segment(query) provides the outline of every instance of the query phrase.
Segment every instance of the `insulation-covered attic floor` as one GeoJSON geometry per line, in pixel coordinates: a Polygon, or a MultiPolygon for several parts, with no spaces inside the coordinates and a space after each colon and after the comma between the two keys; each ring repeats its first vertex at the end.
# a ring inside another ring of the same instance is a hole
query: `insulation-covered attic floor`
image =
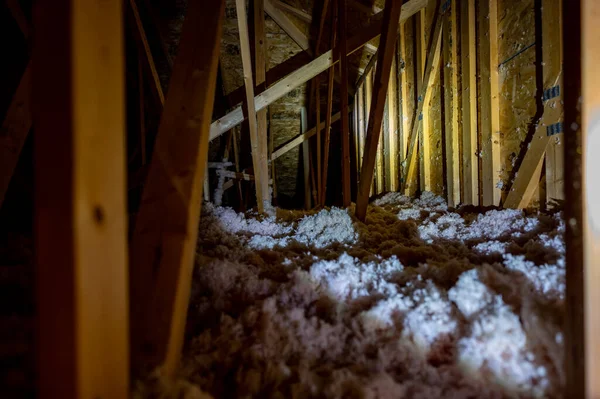
{"type": "Polygon", "coordinates": [[[414,201],[393,192],[374,202],[369,208],[366,225],[349,216],[354,212],[334,208],[316,213],[277,211],[277,217],[261,218],[205,203],[201,222],[197,263],[188,318],[188,336],[181,369],[177,395],[199,393],[193,385],[215,397],[294,398],[443,398],[558,397],[564,383],[562,322],[564,309],[565,273],[564,225],[560,212],[529,214],[515,210],[491,210],[484,213],[465,210],[448,210],[444,200],[429,193],[414,201]]]}

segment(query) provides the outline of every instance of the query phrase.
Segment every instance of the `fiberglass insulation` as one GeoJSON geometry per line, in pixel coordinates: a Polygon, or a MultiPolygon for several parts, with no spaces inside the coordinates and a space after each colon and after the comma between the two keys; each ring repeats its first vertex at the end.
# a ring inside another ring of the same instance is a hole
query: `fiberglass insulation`
{"type": "MultiPolygon", "coordinates": [[[[201,221],[198,258],[188,319],[188,339],[182,362],[179,391],[191,397],[202,397],[198,388],[216,397],[297,398],[441,398],[557,397],[564,382],[562,366],[563,335],[561,330],[565,293],[564,226],[560,213],[527,215],[517,210],[491,210],[485,213],[450,212],[442,199],[428,192],[414,202],[394,192],[379,199],[369,208],[366,225],[351,217],[353,210],[332,209],[309,213],[278,211],[277,218],[238,214],[232,210],[205,204],[201,221]]],[[[151,389],[149,385],[139,385],[141,395],[151,389]]]]}

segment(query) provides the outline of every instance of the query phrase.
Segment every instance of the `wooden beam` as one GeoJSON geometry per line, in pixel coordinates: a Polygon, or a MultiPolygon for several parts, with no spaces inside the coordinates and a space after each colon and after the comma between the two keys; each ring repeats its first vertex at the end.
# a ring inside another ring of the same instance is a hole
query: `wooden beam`
{"type": "MultiPolygon", "coordinates": [[[[257,124],[257,144],[259,166],[260,170],[257,170],[255,165],[255,173],[258,177],[256,184],[256,189],[261,191],[263,200],[271,204],[271,197],[268,185],[269,172],[268,159],[268,132],[267,117],[268,107],[256,112],[257,124]]],[[[266,88],[267,84],[266,80],[267,62],[267,39],[265,25],[265,17],[264,6],[265,0],[254,0],[255,64],[256,83],[257,87],[266,88]]],[[[248,107],[249,114],[253,112],[253,107],[248,107]]],[[[254,97],[254,91],[246,95],[254,97]]],[[[250,80],[249,82],[251,90],[254,86],[250,80]]],[[[247,100],[247,104],[253,103],[253,97],[251,101],[247,100]]],[[[261,203],[259,210],[263,207],[261,203]]],[[[252,138],[252,129],[250,138],[252,138]]]]}
{"type": "Polygon", "coordinates": [[[145,186],[131,244],[131,288],[132,338],[136,339],[133,354],[136,367],[162,365],[163,373],[172,377],[178,363],[184,336],[184,330],[190,292],[204,179],[207,162],[209,128],[214,102],[225,0],[190,0],[188,5],[177,57],[174,64],[169,91],[161,118],[148,178],[145,186]]]}
{"type": "Polygon", "coordinates": [[[409,85],[408,81],[406,41],[407,24],[405,23],[400,26],[400,31],[398,48],[399,54],[399,60],[402,66],[399,72],[400,86],[400,116],[401,136],[399,142],[399,152],[400,156],[399,161],[399,166],[400,186],[404,186],[403,179],[402,177],[406,162],[407,146],[408,138],[410,130],[409,121],[409,85]]]}
{"type": "Polygon", "coordinates": [[[360,176],[357,199],[356,211],[356,215],[359,220],[365,221],[366,217],[370,188],[372,180],[384,111],[385,100],[387,93],[391,72],[392,62],[395,50],[401,10],[401,3],[393,0],[387,0],[384,12],[383,30],[381,35],[380,44],[381,52],[378,52],[378,59],[375,76],[374,89],[374,100],[371,107],[370,115],[367,130],[367,134],[365,146],[365,155],[360,176]]]}
{"type": "Polygon", "coordinates": [[[19,27],[25,38],[28,39],[30,35],[30,24],[21,7],[18,0],[5,0],[6,5],[10,12],[13,18],[19,27]]]}
{"type": "Polygon", "coordinates": [[[477,81],[476,58],[476,31],[475,0],[463,0],[461,4],[461,59],[463,131],[462,141],[463,155],[463,184],[462,203],[468,205],[479,205],[478,181],[477,132],[477,81]]]}
{"type": "Polygon", "coordinates": [[[597,377],[600,369],[600,346],[599,341],[600,321],[597,311],[600,295],[596,288],[600,277],[600,208],[600,194],[597,183],[598,153],[600,146],[600,97],[597,92],[600,84],[597,74],[597,64],[600,60],[598,48],[600,41],[600,27],[598,23],[599,6],[595,1],[584,0],[575,3],[563,1],[563,34],[565,46],[564,69],[565,82],[564,93],[564,104],[566,133],[564,137],[565,159],[566,198],[565,205],[567,256],[567,281],[565,330],[566,334],[565,346],[567,383],[565,397],[594,398],[600,396],[600,382],[597,377]]]}
{"type": "MultiPolygon", "coordinates": [[[[301,67],[283,78],[263,92],[257,95],[255,99],[255,105],[257,111],[269,105],[283,96],[334,65],[339,61],[339,53],[334,55],[334,50],[329,50],[317,58],[301,67]]],[[[363,46],[369,41],[379,36],[382,26],[381,15],[377,14],[372,18],[373,22],[347,41],[348,50],[347,54],[350,55],[363,46]]],[[[244,117],[242,107],[240,106],[212,123],[210,137],[211,141],[243,121],[244,117]]],[[[412,0],[402,6],[401,22],[413,15],[426,5],[428,0],[412,0]]],[[[278,79],[271,80],[268,73],[267,80],[271,82],[278,79]]]]}
{"type": "Polygon", "coordinates": [[[365,109],[364,103],[365,99],[365,85],[364,83],[358,87],[357,96],[357,109],[354,111],[358,113],[358,148],[357,171],[359,176],[362,168],[362,161],[364,154],[364,149],[365,127],[366,126],[365,109]]]}
{"type": "MultiPolygon", "coordinates": [[[[364,133],[363,163],[364,163],[366,152],[366,134],[368,126],[368,122],[370,118],[371,107],[373,96],[373,71],[371,70],[367,76],[365,82],[365,90],[364,113],[364,129],[365,135],[364,133]]],[[[375,191],[374,192],[376,182],[373,181],[370,188],[370,195],[373,195],[375,191]]]]}
{"type": "Polygon", "coordinates": [[[392,66],[392,73],[390,77],[389,84],[387,101],[388,117],[387,131],[384,132],[385,136],[385,168],[386,186],[389,191],[397,192],[398,172],[397,168],[398,152],[398,117],[397,98],[398,94],[397,89],[397,52],[395,48],[392,66]]]}
{"type": "Polygon", "coordinates": [[[370,57],[372,58],[370,59],[361,75],[358,79],[355,85],[357,89],[365,82],[366,78],[375,66],[377,60],[377,56],[375,55],[370,57]]]}
{"type": "MultiPolygon", "coordinates": [[[[333,98],[333,94],[335,73],[335,69],[333,67],[328,70],[328,86],[327,101],[326,118],[325,137],[324,152],[322,185],[320,202],[321,206],[325,206],[327,184],[330,140],[332,120],[333,98]]],[[[333,21],[330,42],[330,46],[332,49],[336,45],[338,22],[338,8],[336,3],[346,0],[336,0],[332,5],[333,21]]]]}
{"type": "MultiPolygon", "coordinates": [[[[560,9],[557,1],[551,2],[544,2],[542,9],[542,52],[543,86],[545,94],[543,115],[537,123],[537,127],[534,136],[528,145],[528,149],[519,167],[518,172],[503,206],[507,208],[524,208],[529,205],[539,181],[545,154],[550,142],[557,138],[562,141],[563,137],[561,123],[563,111],[562,98],[559,93],[562,83],[560,41],[560,9]]],[[[551,190],[556,191],[554,185],[551,190]]]]}
{"type": "MultiPolygon", "coordinates": [[[[338,46],[340,54],[340,75],[341,79],[340,92],[340,97],[341,129],[340,129],[342,148],[342,192],[343,206],[346,207],[350,206],[351,200],[350,173],[350,155],[349,134],[348,105],[348,70],[347,47],[347,17],[346,0],[338,0],[339,8],[339,23],[338,27],[339,33],[339,41],[338,46]]],[[[400,8],[398,5],[398,15],[396,19],[399,19],[400,8]]],[[[387,21],[384,14],[384,24],[387,21]]],[[[390,15],[395,16],[395,14],[390,15]]]]}
{"type": "Polygon", "coordinates": [[[497,0],[485,0],[480,2],[479,15],[479,56],[481,103],[481,149],[482,171],[482,206],[499,206],[501,198],[500,181],[501,166],[500,153],[499,89],[498,78],[498,11],[497,0]]]}
{"type": "Polygon", "coordinates": [[[312,16],[308,13],[304,11],[283,2],[278,0],[270,0],[272,4],[281,10],[285,11],[294,16],[307,23],[312,23],[312,16]]]}
{"type": "MultiPolygon", "coordinates": [[[[305,209],[311,209],[311,201],[310,178],[310,169],[309,146],[309,142],[306,140],[302,140],[303,160],[304,189],[304,202],[305,209]]],[[[308,117],[306,108],[302,106],[301,111],[301,136],[305,136],[308,125],[308,117]]],[[[313,134],[317,132],[316,129],[313,134]]]]}
{"type": "MultiPolygon", "coordinates": [[[[440,10],[438,10],[434,19],[431,32],[429,36],[430,40],[423,83],[419,97],[423,99],[418,102],[417,106],[414,110],[411,120],[411,127],[407,151],[407,164],[403,174],[404,189],[408,183],[408,175],[410,177],[416,166],[416,155],[415,157],[417,139],[422,126],[419,120],[419,115],[423,114],[424,104],[429,103],[432,93],[432,87],[435,80],[435,75],[439,69],[440,53],[441,48],[442,28],[440,10]]],[[[440,1],[440,7],[442,6],[440,1]]]]}
{"type": "Polygon", "coordinates": [[[264,0],[264,9],[267,13],[282,29],[302,50],[307,51],[309,54],[313,52],[310,47],[310,40],[281,10],[273,5],[270,0],[264,0]]]}
{"type": "MultiPolygon", "coordinates": [[[[431,191],[431,179],[430,156],[431,156],[429,135],[430,131],[429,115],[430,111],[429,101],[425,101],[423,97],[419,96],[417,102],[423,102],[423,109],[419,117],[421,120],[422,127],[419,131],[419,154],[418,154],[420,169],[420,187],[421,191],[431,191]]],[[[417,93],[422,93],[423,82],[425,71],[426,59],[428,50],[425,33],[426,23],[426,10],[421,10],[415,18],[416,30],[415,42],[416,62],[417,80],[416,78],[417,93]]]]}
{"type": "Polygon", "coordinates": [[[444,99],[446,166],[446,174],[447,202],[450,207],[456,207],[460,202],[459,132],[459,115],[460,109],[458,91],[458,62],[459,58],[458,49],[458,38],[457,19],[459,10],[457,0],[451,0],[450,8],[445,13],[443,19],[443,39],[442,41],[444,73],[444,99]]]}
{"type": "MultiPolygon", "coordinates": [[[[383,131],[383,118],[382,122],[379,135],[379,141],[377,147],[376,163],[375,174],[374,183],[375,181],[375,193],[378,194],[382,193],[384,188],[383,154],[383,136],[381,132],[383,131]]],[[[375,78],[375,74],[372,75],[373,83],[375,78]]],[[[383,113],[385,114],[385,103],[383,113]]],[[[384,98],[384,104],[385,100],[384,98]]]]}
{"type": "Polygon", "coordinates": [[[117,0],[96,1],[40,0],[36,2],[35,22],[36,44],[32,58],[35,137],[35,224],[38,339],[36,343],[39,372],[36,385],[38,396],[44,398],[128,398],[130,394],[128,326],[125,130],[125,71],[122,2],[117,0]]]}
{"type": "MultiPolygon", "coordinates": [[[[557,200],[561,200],[565,199],[564,158],[563,133],[551,138],[546,150],[546,185],[547,201],[557,200]]],[[[543,52],[550,58],[552,58],[552,63],[562,65],[563,58],[562,31],[562,8],[559,0],[548,4],[544,3],[542,10],[542,30],[545,32],[543,36],[543,52]]],[[[560,74],[558,86],[562,87],[564,74],[560,74]]],[[[563,97],[561,92],[558,97],[561,102],[563,97]]]]}
{"type": "MultiPolygon", "coordinates": [[[[16,168],[22,149],[28,136],[32,124],[31,105],[31,61],[29,61],[13,97],[0,128],[0,207],[1,207],[11,180],[16,168]]],[[[7,5],[12,15],[22,32],[25,38],[28,39],[30,32],[30,25],[23,13],[21,8],[17,0],[7,0],[7,5]]]]}
{"type": "Polygon", "coordinates": [[[129,0],[129,4],[133,19],[134,19],[134,27],[132,27],[137,44],[144,56],[145,66],[152,79],[152,83],[151,86],[153,94],[161,107],[164,106],[165,99],[160,80],[155,64],[154,60],[147,38],[140,16],[135,0],[129,0]]]}

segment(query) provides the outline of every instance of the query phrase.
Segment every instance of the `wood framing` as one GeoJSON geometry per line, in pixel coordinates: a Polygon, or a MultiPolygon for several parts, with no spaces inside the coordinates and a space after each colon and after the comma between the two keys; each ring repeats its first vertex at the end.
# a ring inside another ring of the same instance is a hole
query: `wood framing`
{"type": "MultiPolygon", "coordinates": [[[[254,39],[255,43],[255,85],[261,89],[267,87],[266,77],[267,63],[267,41],[265,23],[264,0],[254,0],[254,29],[255,35],[254,39]]],[[[271,202],[269,190],[267,182],[269,178],[268,153],[268,132],[267,117],[268,107],[256,112],[257,124],[257,142],[258,159],[260,171],[256,171],[256,165],[254,165],[255,173],[259,178],[256,182],[256,189],[261,191],[261,197],[270,204],[271,202]]],[[[248,113],[250,114],[253,107],[248,107],[248,113]]],[[[254,91],[247,96],[254,96],[254,91]]],[[[247,104],[253,103],[253,98],[251,102],[247,100],[247,104]]],[[[259,212],[263,205],[259,204],[259,212]]],[[[254,87],[251,83],[250,88],[254,87]]]]}
{"type": "MultiPolygon", "coordinates": [[[[563,111],[562,98],[560,94],[560,89],[562,82],[560,41],[560,16],[560,7],[558,1],[547,1],[542,8],[542,30],[543,34],[542,51],[542,60],[544,96],[544,108],[542,117],[537,123],[537,127],[534,136],[528,145],[528,149],[522,161],[503,206],[507,208],[524,208],[529,205],[539,182],[545,154],[549,144],[553,140],[562,140],[563,136],[562,131],[563,127],[562,118],[563,111]]],[[[556,192],[556,186],[552,177],[551,191],[556,192]]],[[[562,157],[554,157],[553,160],[562,159],[562,157]]]]}
{"type": "MultiPolygon", "coordinates": [[[[18,85],[0,128],[0,172],[0,208],[2,205],[9,185],[16,168],[21,152],[27,138],[32,125],[31,94],[31,78],[32,73],[31,61],[29,61],[18,85]]],[[[14,19],[17,23],[25,38],[28,39],[30,34],[30,26],[17,0],[8,0],[7,5],[14,19]]]]}
{"type": "MultiPolygon", "coordinates": [[[[301,134],[302,140],[298,143],[302,145],[303,166],[304,188],[304,203],[305,209],[311,209],[311,201],[310,178],[310,159],[308,155],[309,151],[309,144],[306,130],[308,125],[308,117],[306,108],[302,106],[301,111],[301,134]]],[[[317,129],[314,129],[311,136],[317,133],[317,129]]],[[[275,152],[271,161],[273,162],[275,158],[275,152]]]]}
{"type": "MultiPolygon", "coordinates": [[[[329,157],[330,141],[332,120],[333,98],[335,71],[334,66],[328,70],[328,85],[327,102],[326,117],[325,138],[323,160],[323,171],[321,195],[321,206],[325,206],[326,198],[327,183],[329,162],[329,157]]],[[[344,0],[335,0],[332,6],[333,16],[333,21],[331,33],[330,47],[333,48],[336,44],[337,36],[338,14],[338,8],[336,7],[337,3],[344,0]]]]}
{"type": "Polygon", "coordinates": [[[398,139],[398,126],[397,89],[397,51],[395,50],[392,66],[392,73],[390,77],[387,102],[388,115],[387,131],[384,132],[386,138],[385,147],[385,158],[386,162],[385,169],[386,186],[389,191],[397,191],[398,173],[397,169],[398,151],[397,147],[398,139]]]}
{"type": "Polygon", "coordinates": [[[435,80],[435,75],[439,69],[442,35],[442,27],[440,10],[438,10],[429,36],[430,40],[423,83],[419,96],[423,101],[418,101],[417,105],[414,109],[410,124],[411,128],[407,146],[407,163],[403,173],[403,190],[409,183],[409,177],[413,172],[416,166],[416,144],[420,129],[422,129],[422,125],[419,120],[419,117],[423,112],[424,105],[430,101],[433,83],[435,80]]]}
{"type": "Polygon", "coordinates": [[[565,0],[563,6],[564,70],[564,113],[566,132],[564,136],[565,158],[566,197],[565,206],[566,274],[565,318],[565,355],[566,381],[565,398],[593,398],[600,397],[600,317],[597,310],[600,302],[600,293],[597,288],[600,277],[600,194],[597,177],[600,146],[600,80],[596,70],[600,59],[600,27],[598,20],[600,5],[597,1],[585,0],[575,3],[565,0]]]}
{"type": "Polygon", "coordinates": [[[478,180],[478,160],[477,153],[478,149],[477,142],[477,82],[476,59],[476,29],[475,0],[462,0],[461,5],[461,66],[462,88],[462,124],[463,172],[462,203],[468,205],[479,205],[478,180]]]}
{"type": "Polygon", "coordinates": [[[373,176],[379,139],[384,113],[385,99],[387,94],[395,50],[401,10],[401,3],[393,0],[387,0],[384,12],[383,29],[380,40],[380,46],[381,50],[378,54],[378,58],[375,75],[374,90],[374,100],[372,104],[367,130],[365,145],[365,155],[360,176],[356,208],[356,215],[359,220],[365,221],[366,217],[370,188],[373,176]]]}
{"type": "Polygon", "coordinates": [[[364,146],[365,130],[366,122],[364,101],[365,99],[365,84],[363,84],[358,87],[357,96],[358,97],[357,104],[358,108],[354,111],[358,113],[358,144],[359,142],[358,150],[357,169],[359,177],[362,166],[362,161],[364,154],[364,146]]]}
{"type": "MultiPolygon", "coordinates": [[[[424,97],[419,94],[417,101],[423,103],[422,111],[419,116],[421,127],[419,131],[419,148],[418,159],[419,157],[420,187],[421,191],[431,191],[431,171],[430,160],[431,154],[429,134],[430,136],[430,108],[429,101],[426,101],[424,97]]],[[[428,48],[425,34],[426,22],[426,10],[422,10],[415,16],[416,28],[415,45],[416,59],[416,63],[415,67],[417,74],[416,84],[417,88],[417,93],[421,93],[424,82],[425,71],[428,48]]],[[[436,77],[435,72],[430,76],[436,77]]],[[[434,84],[432,79],[431,84],[434,84]]]]}
{"type": "MultiPolygon", "coordinates": [[[[273,150],[272,161],[273,161],[288,152],[292,149],[302,144],[307,140],[308,140],[316,134],[316,127],[315,127],[299,135],[293,139],[282,145],[274,151],[273,150]]],[[[341,113],[337,112],[336,114],[332,115],[332,124],[340,120],[341,113]]],[[[321,122],[320,127],[322,131],[325,127],[325,122],[321,122]]],[[[349,113],[353,110],[349,109],[349,113]]]]}
{"type": "MultiPolygon", "coordinates": [[[[482,174],[481,178],[482,190],[482,206],[500,206],[501,192],[499,185],[501,168],[500,163],[500,129],[498,67],[498,21],[497,0],[485,0],[479,2],[479,56],[481,112],[481,148],[482,174]]],[[[558,4],[558,0],[553,1],[558,4]]]]}
{"type": "Polygon", "coordinates": [[[64,0],[39,0],[35,14],[36,44],[33,55],[33,91],[35,135],[35,224],[37,303],[36,309],[38,334],[36,343],[38,366],[36,390],[40,398],[130,398],[128,323],[125,127],[125,71],[122,2],[117,0],[75,2],[64,0]]]}
{"type": "MultiPolygon", "coordinates": [[[[255,106],[257,111],[269,105],[283,96],[327,69],[336,64],[339,60],[338,54],[334,57],[333,51],[329,50],[317,58],[301,67],[283,78],[263,92],[257,95],[255,99],[255,106]]],[[[363,46],[369,41],[380,35],[382,26],[381,15],[373,15],[371,24],[349,39],[347,43],[348,48],[347,55],[351,54],[363,46]]],[[[212,123],[210,137],[211,140],[219,136],[232,128],[244,120],[244,116],[241,105],[221,118],[212,123]]],[[[403,4],[400,22],[404,21],[427,5],[427,0],[412,0],[407,3],[403,4]]],[[[275,81],[276,79],[271,80],[267,73],[267,81],[275,81]]]]}
{"type": "Polygon", "coordinates": [[[406,48],[406,33],[407,27],[405,23],[400,26],[400,32],[398,45],[399,57],[399,63],[401,62],[403,66],[401,71],[399,71],[400,87],[400,104],[401,136],[399,142],[399,152],[400,156],[399,161],[399,170],[398,170],[400,178],[399,187],[404,186],[403,178],[402,178],[406,162],[407,144],[410,130],[409,111],[408,72],[406,68],[406,59],[407,55],[406,48]]]}
{"type": "Polygon", "coordinates": [[[154,60],[147,38],[140,16],[135,0],[128,0],[132,17],[134,21],[134,25],[132,28],[136,42],[141,51],[140,51],[144,56],[145,66],[152,80],[151,89],[158,103],[161,107],[164,106],[165,98],[159,76],[155,64],[154,60]]]}
{"type": "Polygon", "coordinates": [[[460,131],[459,126],[459,114],[460,110],[458,92],[458,62],[459,58],[458,49],[458,35],[457,22],[458,4],[457,0],[452,0],[449,9],[444,13],[443,20],[443,36],[442,43],[444,80],[444,101],[446,165],[446,176],[447,198],[448,205],[451,207],[457,206],[460,202],[459,135],[460,131]]]}
{"type": "Polygon", "coordinates": [[[166,376],[172,376],[178,364],[184,336],[184,330],[190,292],[205,171],[207,161],[209,130],[214,102],[225,0],[190,0],[188,5],[177,57],[174,64],[169,91],[160,123],[149,173],[136,221],[131,244],[131,301],[133,352],[136,369],[144,365],[151,367],[161,365],[166,376]]]}
{"type": "MultiPolygon", "coordinates": [[[[346,35],[347,27],[347,17],[346,0],[338,0],[339,6],[339,40],[338,47],[340,54],[340,75],[341,79],[340,92],[340,108],[341,118],[340,129],[342,148],[342,198],[344,207],[350,206],[351,200],[350,173],[350,159],[349,130],[348,107],[348,74],[347,41],[346,35]]],[[[397,21],[399,18],[400,8],[398,5],[398,14],[397,21]]],[[[384,25],[386,20],[384,15],[384,25]]]]}
{"type": "Polygon", "coordinates": [[[287,12],[292,15],[307,23],[312,23],[312,16],[308,13],[304,11],[278,0],[269,0],[273,5],[282,10],[287,12]]]}
{"type": "Polygon", "coordinates": [[[310,40],[280,9],[272,4],[270,0],[264,0],[264,9],[267,13],[282,29],[302,50],[306,51],[310,54],[312,51],[310,47],[310,40]]]}

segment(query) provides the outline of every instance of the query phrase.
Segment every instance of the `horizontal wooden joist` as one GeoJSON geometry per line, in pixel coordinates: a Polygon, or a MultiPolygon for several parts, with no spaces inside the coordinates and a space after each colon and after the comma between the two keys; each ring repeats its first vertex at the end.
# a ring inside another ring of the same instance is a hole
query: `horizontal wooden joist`
{"type": "MultiPolygon", "coordinates": [[[[334,49],[328,51],[312,61],[288,75],[255,97],[255,110],[259,111],[319,74],[336,64],[339,60],[339,56],[334,49]]],[[[382,11],[374,16],[371,24],[364,28],[359,32],[348,40],[347,44],[348,56],[362,47],[368,42],[380,35],[382,27],[382,11]]],[[[232,128],[243,122],[245,118],[242,106],[239,106],[226,115],[211,124],[210,140],[215,139],[232,128]]],[[[402,6],[400,22],[404,21],[426,6],[429,0],[412,0],[402,6]]]]}
{"type": "Polygon", "coordinates": [[[269,0],[273,5],[282,10],[287,12],[292,15],[307,23],[312,23],[312,15],[304,11],[278,0],[269,0]]]}

